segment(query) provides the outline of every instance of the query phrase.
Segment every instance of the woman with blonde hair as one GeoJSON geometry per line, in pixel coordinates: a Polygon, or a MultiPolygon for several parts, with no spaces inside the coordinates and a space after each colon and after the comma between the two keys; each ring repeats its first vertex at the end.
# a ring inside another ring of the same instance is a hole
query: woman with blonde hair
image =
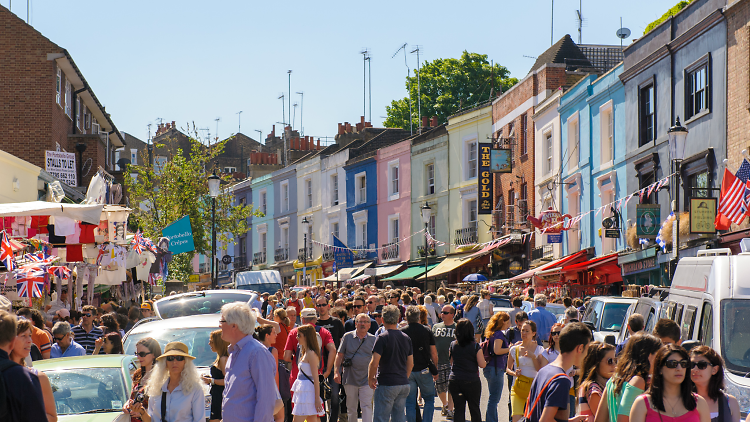
{"type": "Polygon", "coordinates": [[[9,356],[10,360],[23,366],[30,372],[38,377],[41,387],[46,414],[48,422],[56,422],[58,418],[56,410],[56,405],[51,385],[49,379],[46,374],[26,365],[26,360],[30,353],[32,345],[32,322],[27,319],[19,319],[17,325],[17,336],[12,350],[9,356]]]}
{"type": "Polygon", "coordinates": [[[148,398],[145,394],[145,389],[154,367],[156,360],[161,354],[161,347],[157,341],[150,337],[144,337],[136,343],[136,357],[139,362],[140,368],[133,373],[132,378],[132,386],[130,398],[123,408],[125,413],[131,414],[131,422],[141,422],[140,416],[131,413],[132,406],[137,401],[141,401],[147,410],[148,402],[148,398]]]}
{"type": "Polygon", "coordinates": [[[137,414],[145,422],[200,422],[205,421],[205,400],[201,380],[193,362],[195,358],[188,353],[188,348],[183,342],[169,342],[165,348],[165,353],[158,358],[152,375],[146,387],[146,392],[149,397],[148,410],[144,409],[141,403],[134,403],[131,413],[137,414]],[[170,405],[164,410],[161,404],[165,401],[170,405]]]}
{"type": "Polygon", "coordinates": [[[467,319],[471,322],[474,329],[475,339],[477,343],[481,343],[481,336],[484,329],[484,325],[482,320],[482,316],[479,308],[477,305],[479,301],[479,296],[475,295],[471,295],[467,300],[463,310],[463,318],[467,319]]]}
{"type": "Polygon", "coordinates": [[[299,371],[296,379],[291,387],[293,395],[292,400],[294,407],[292,411],[293,418],[293,422],[316,422],[318,419],[318,415],[324,413],[323,404],[320,394],[319,378],[317,373],[317,369],[320,361],[320,351],[315,329],[309,325],[305,325],[298,328],[297,332],[298,342],[300,349],[300,353],[302,357],[299,361],[299,371]]]}
{"type": "Polygon", "coordinates": [[[275,341],[274,346],[277,350],[283,353],[288,337],[289,332],[292,328],[293,323],[288,316],[286,309],[282,308],[274,309],[273,316],[273,320],[279,324],[279,331],[275,341]]]}
{"type": "Polygon", "coordinates": [[[505,372],[510,344],[504,333],[510,326],[510,317],[508,313],[504,312],[498,312],[491,317],[484,334],[489,341],[488,346],[490,348],[490,358],[486,366],[483,370],[488,385],[489,395],[485,417],[486,422],[498,422],[498,405],[501,399],[504,385],[505,372]]]}
{"type": "Polygon", "coordinates": [[[221,336],[222,332],[220,329],[211,332],[209,340],[209,345],[212,351],[216,353],[217,357],[213,364],[209,368],[211,377],[201,377],[204,382],[211,385],[210,390],[211,402],[210,421],[220,421],[222,418],[221,413],[222,399],[225,383],[224,379],[226,363],[228,359],[228,349],[229,343],[223,340],[221,336]]]}

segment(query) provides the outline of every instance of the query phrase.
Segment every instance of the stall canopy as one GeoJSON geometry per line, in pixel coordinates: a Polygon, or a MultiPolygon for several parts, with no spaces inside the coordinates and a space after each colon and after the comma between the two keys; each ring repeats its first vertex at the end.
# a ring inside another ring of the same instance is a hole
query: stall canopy
{"type": "Polygon", "coordinates": [[[390,275],[398,270],[403,267],[403,264],[399,264],[397,265],[388,266],[382,267],[378,267],[374,268],[375,272],[374,276],[379,277],[387,276],[390,275]]]}
{"type": "MultiPolygon", "coordinates": [[[[361,266],[357,267],[344,268],[337,271],[339,281],[347,281],[355,277],[361,273],[366,268],[372,265],[372,261],[361,266]]],[[[323,278],[319,279],[319,281],[328,282],[337,282],[337,277],[336,272],[330,276],[323,278]]]]}
{"type": "MultiPolygon", "coordinates": [[[[415,266],[406,269],[403,271],[390,277],[382,279],[382,281],[393,281],[408,280],[412,280],[416,277],[424,274],[425,270],[425,266],[415,266]]],[[[433,264],[428,266],[428,271],[436,267],[439,264],[433,264]]]]}
{"type": "Polygon", "coordinates": [[[56,203],[41,201],[34,201],[30,202],[25,202],[0,204],[0,217],[29,216],[55,216],[66,217],[75,220],[92,224],[99,224],[102,211],[104,206],[100,204],[87,205],[79,204],[70,204],[56,203]]]}
{"type": "Polygon", "coordinates": [[[561,267],[568,263],[577,262],[588,254],[586,250],[583,250],[578,252],[548,263],[527,271],[521,274],[511,278],[507,281],[514,281],[523,279],[527,279],[532,277],[539,272],[557,267],[561,267]]]}
{"type": "MultiPolygon", "coordinates": [[[[446,258],[433,269],[427,272],[427,277],[434,277],[446,274],[472,261],[473,260],[469,258],[471,254],[467,254],[462,256],[446,258]]],[[[417,280],[424,280],[425,276],[423,275],[419,277],[418,276],[417,280]]]]}
{"type": "Polygon", "coordinates": [[[503,237],[495,240],[496,241],[491,242],[485,246],[480,250],[466,257],[465,259],[472,259],[480,257],[492,252],[494,250],[511,242],[511,238],[509,234],[508,236],[503,237]]]}
{"type": "Polygon", "coordinates": [[[602,284],[609,284],[622,281],[621,270],[618,264],[618,253],[607,255],[586,261],[566,266],[560,270],[564,273],[575,273],[583,271],[595,271],[589,278],[590,282],[602,284]]]}

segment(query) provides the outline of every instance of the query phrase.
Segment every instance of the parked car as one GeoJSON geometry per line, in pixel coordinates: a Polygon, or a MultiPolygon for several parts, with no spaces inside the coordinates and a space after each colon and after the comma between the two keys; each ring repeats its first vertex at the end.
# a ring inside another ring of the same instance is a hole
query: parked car
{"type": "Polygon", "coordinates": [[[623,324],[615,340],[615,344],[620,344],[630,336],[627,327],[627,321],[633,313],[638,313],[644,317],[644,331],[648,333],[652,333],[657,321],[660,317],[664,302],[661,301],[666,298],[668,294],[668,289],[660,288],[652,288],[649,293],[650,296],[638,298],[636,303],[632,304],[628,309],[624,317],[623,324]]]}
{"type": "Polygon", "coordinates": [[[503,295],[490,295],[490,300],[493,305],[493,314],[501,311],[506,312],[510,312],[513,308],[510,297],[503,295]]]}
{"type": "Polygon", "coordinates": [[[132,385],[132,374],[138,367],[138,362],[132,353],[124,355],[97,355],[43,360],[34,362],[34,368],[45,373],[48,377],[53,391],[59,422],[83,421],[92,422],[113,422],[119,417],[125,417],[122,408],[129,398],[132,385]]]}
{"type": "Polygon", "coordinates": [[[564,305],[548,303],[545,307],[546,309],[547,310],[555,315],[557,322],[562,323],[560,322],[564,321],[566,309],[564,305]]]}
{"type": "Polygon", "coordinates": [[[194,292],[183,293],[165,297],[154,302],[155,311],[157,316],[162,319],[193,315],[218,314],[224,304],[239,301],[251,304],[256,301],[258,297],[258,293],[250,290],[207,290],[194,292]]]}
{"type": "Polygon", "coordinates": [[[622,327],[628,308],[638,300],[635,298],[603,296],[592,297],[582,321],[592,329],[595,341],[604,342],[607,335],[611,335],[610,342],[614,342],[614,337],[619,333],[622,327]]]}
{"type": "MultiPolygon", "coordinates": [[[[221,315],[217,313],[195,315],[157,320],[152,320],[136,326],[128,332],[123,340],[123,348],[126,356],[131,356],[135,353],[137,342],[146,337],[151,337],[158,341],[163,351],[169,342],[180,341],[188,347],[189,354],[195,357],[194,363],[200,375],[210,376],[209,366],[216,360],[216,353],[212,352],[208,343],[211,332],[218,329],[221,315]]],[[[209,393],[209,385],[204,386],[206,398],[206,417],[210,417],[210,409],[211,399],[209,393]]]]}

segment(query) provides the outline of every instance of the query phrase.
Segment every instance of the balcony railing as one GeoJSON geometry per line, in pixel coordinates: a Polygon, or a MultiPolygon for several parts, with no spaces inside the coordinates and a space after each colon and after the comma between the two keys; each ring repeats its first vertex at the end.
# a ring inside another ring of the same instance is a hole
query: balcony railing
{"type": "MultiPolygon", "coordinates": [[[[418,246],[417,249],[418,253],[420,257],[424,257],[425,255],[425,247],[423,246],[418,246]]],[[[434,246],[430,246],[427,250],[428,250],[430,256],[435,256],[436,254],[436,250],[434,246]]]]}
{"type": "Polygon", "coordinates": [[[298,261],[302,262],[307,261],[312,261],[312,246],[311,246],[307,248],[307,254],[305,254],[305,248],[299,248],[298,253],[298,261]]]}
{"type": "Polygon", "coordinates": [[[477,234],[477,227],[465,227],[467,228],[455,229],[455,243],[459,245],[466,245],[473,244],[477,243],[478,239],[477,234]]]}
{"type": "Polygon", "coordinates": [[[262,252],[258,252],[254,253],[253,258],[253,265],[258,265],[265,264],[266,262],[266,252],[264,251],[260,251],[262,252]]]}
{"type": "Polygon", "coordinates": [[[399,258],[399,244],[395,242],[391,243],[383,244],[382,247],[381,258],[385,261],[397,259],[399,258]]]}
{"type": "Polygon", "coordinates": [[[516,224],[527,224],[526,218],[528,215],[528,205],[526,199],[519,199],[516,205],[516,216],[517,220],[516,224]]]}
{"type": "Polygon", "coordinates": [[[289,258],[288,248],[276,248],[275,251],[274,258],[276,262],[280,262],[287,261],[289,258]]]}
{"type": "Polygon", "coordinates": [[[332,247],[328,246],[324,246],[323,248],[322,255],[322,262],[326,262],[334,260],[334,250],[332,247]]]}
{"type": "Polygon", "coordinates": [[[553,260],[553,244],[547,244],[533,249],[531,253],[531,257],[532,261],[541,259],[548,260],[553,260]]]}
{"type": "Polygon", "coordinates": [[[241,255],[239,256],[235,256],[234,259],[233,263],[234,265],[234,269],[239,269],[248,267],[247,263],[247,259],[246,255],[241,255]]]}
{"type": "Polygon", "coordinates": [[[355,247],[353,251],[353,260],[359,260],[374,259],[377,257],[377,253],[375,251],[371,251],[361,250],[362,249],[367,249],[370,247],[367,245],[361,245],[355,247]]]}

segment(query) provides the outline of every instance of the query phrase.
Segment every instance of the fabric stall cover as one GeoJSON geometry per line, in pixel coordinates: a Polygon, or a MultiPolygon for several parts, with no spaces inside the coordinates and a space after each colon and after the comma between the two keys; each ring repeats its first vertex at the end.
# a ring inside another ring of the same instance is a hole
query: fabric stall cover
{"type": "Polygon", "coordinates": [[[30,202],[25,202],[0,204],[0,217],[23,216],[58,216],[93,224],[99,224],[103,206],[99,204],[90,205],[72,204],[54,203],[42,201],[34,201],[30,202]]]}

